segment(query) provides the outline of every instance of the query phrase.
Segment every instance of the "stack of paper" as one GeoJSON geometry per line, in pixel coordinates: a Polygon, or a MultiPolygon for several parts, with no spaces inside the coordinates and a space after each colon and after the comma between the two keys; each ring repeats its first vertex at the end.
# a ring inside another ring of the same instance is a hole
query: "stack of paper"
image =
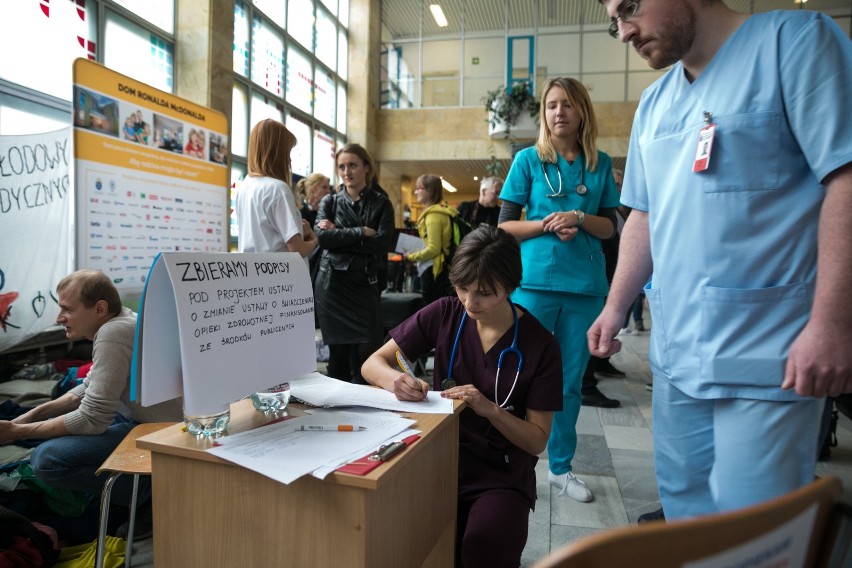
{"type": "Polygon", "coordinates": [[[387,410],[416,413],[453,414],[453,400],[442,398],[437,391],[429,391],[425,400],[418,402],[399,401],[393,394],[383,389],[365,385],[356,385],[331,378],[313,371],[290,381],[291,395],[311,405],[324,407],[347,406],[362,406],[387,410]]]}
{"type": "Polygon", "coordinates": [[[285,484],[289,484],[303,475],[311,474],[321,479],[338,467],[370,452],[392,439],[401,438],[410,434],[409,430],[415,421],[403,418],[393,413],[369,410],[360,412],[316,409],[308,415],[262,426],[252,430],[219,438],[216,445],[208,451],[212,454],[285,484]],[[325,426],[331,429],[326,431],[302,431],[303,426],[325,426]],[[336,431],[335,426],[344,424],[356,427],[355,431],[336,431]],[[359,425],[365,429],[358,430],[359,425]]]}

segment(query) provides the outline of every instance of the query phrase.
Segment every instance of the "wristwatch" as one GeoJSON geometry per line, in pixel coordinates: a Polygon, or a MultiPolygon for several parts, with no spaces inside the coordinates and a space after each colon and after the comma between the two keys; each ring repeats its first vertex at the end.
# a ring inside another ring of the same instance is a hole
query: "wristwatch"
{"type": "Polygon", "coordinates": [[[576,225],[577,227],[582,226],[585,220],[585,213],[581,210],[574,210],[573,212],[577,217],[578,221],[576,225]]]}

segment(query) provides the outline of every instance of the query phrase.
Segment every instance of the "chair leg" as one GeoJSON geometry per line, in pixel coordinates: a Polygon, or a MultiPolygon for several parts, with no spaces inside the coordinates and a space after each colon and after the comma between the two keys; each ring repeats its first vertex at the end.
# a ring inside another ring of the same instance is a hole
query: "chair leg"
{"type": "Polygon", "coordinates": [[[95,568],[103,568],[105,548],[105,542],[111,494],[112,489],[117,479],[121,474],[119,471],[111,475],[104,485],[101,498],[100,511],[99,530],[97,544],[96,559],[95,568]]]}
{"type": "Polygon", "coordinates": [[[125,555],[125,568],[130,568],[131,564],[132,549],[135,526],[136,511],[137,505],[137,498],[139,478],[139,474],[134,474],[133,479],[133,484],[131,502],[129,523],[128,526],[128,534],[126,542],[125,555]]]}

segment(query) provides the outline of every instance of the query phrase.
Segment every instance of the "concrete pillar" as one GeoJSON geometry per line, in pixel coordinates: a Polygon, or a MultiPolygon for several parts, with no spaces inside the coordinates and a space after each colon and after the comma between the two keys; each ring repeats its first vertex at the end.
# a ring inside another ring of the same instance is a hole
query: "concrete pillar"
{"type": "Polygon", "coordinates": [[[233,84],[233,57],[234,0],[176,0],[176,49],[175,58],[176,94],[197,103],[224,113],[230,122],[233,84]]]}

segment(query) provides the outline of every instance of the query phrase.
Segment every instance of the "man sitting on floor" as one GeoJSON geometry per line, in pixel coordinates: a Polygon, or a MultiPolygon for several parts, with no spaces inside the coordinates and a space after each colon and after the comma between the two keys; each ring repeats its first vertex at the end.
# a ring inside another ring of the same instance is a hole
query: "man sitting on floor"
{"type": "MultiPolygon", "coordinates": [[[[182,419],[181,398],[145,408],[129,400],[129,384],[136,320],[136,313],[121,305],[118,291],[105,274],[90,270],[82,270],[64,277],[56,287],[60,309],[57,322],[65,326],[66,336],[69,340],[88,339],[93,341],[93,365],[83,383],[56,399],[41,405],[10,421],[0,421],[0,444],[7,444],[20,439],[47,439],[30,455],[31,466],[36,477],[53,486],[99,495],[107,476],[96,476],[95,472],[135,425],[144,422],[178,421],[182,419]]],[[[112,500],[118,504],[129,505],[131,492],[131,478],[125,475],[114,487],[112,500]]],[[[144,502],[150,495],[149,479],[140,480],[139,499],[144,502]]]]}

